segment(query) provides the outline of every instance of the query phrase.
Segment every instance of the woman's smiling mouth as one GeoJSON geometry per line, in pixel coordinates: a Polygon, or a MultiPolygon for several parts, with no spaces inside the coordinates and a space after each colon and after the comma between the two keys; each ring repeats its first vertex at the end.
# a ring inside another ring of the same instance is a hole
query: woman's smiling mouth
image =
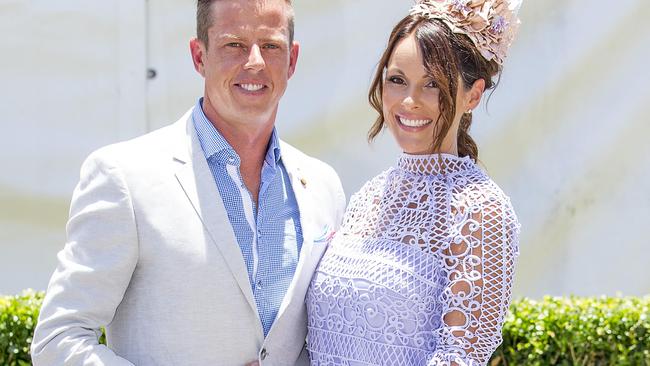
{"type": "Polygon", "coordinates": [[[396,114],[395,118],[398,123],[402,126],[412,128],[418,128],[426,126],[432,122],[432,120],[430,119],[420,119],[408,118],[397,115],[396,114]]]}

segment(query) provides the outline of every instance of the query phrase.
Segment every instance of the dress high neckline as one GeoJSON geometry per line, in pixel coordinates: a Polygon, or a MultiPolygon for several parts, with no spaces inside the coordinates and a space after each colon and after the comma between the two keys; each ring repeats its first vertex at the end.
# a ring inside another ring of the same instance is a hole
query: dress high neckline
{"type": "Polygon", "coordinates": [[[440,153],[421,155],[415,155],[403,153],[399,156],[397,168],[411,173],[423,175],[443,175],[456,173],[469,170],[475,168],[475,163],[469,156],[461,157],[452,154],[440,153]]]}

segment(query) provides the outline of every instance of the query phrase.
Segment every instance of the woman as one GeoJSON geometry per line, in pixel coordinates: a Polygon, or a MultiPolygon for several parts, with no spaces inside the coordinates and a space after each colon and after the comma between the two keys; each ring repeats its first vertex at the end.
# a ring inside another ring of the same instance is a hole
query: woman
{"type": "Polygon", "coordinates": [[[509,305],[515,260],[518,254],[518,222],[508,198],[476,164],[479,150],[468,133],[472,120],[471,112],[479,103],[484,91],[492,89],[518,22],[515,15],[518,5],[501,0],[429,0],[417,4],[406,17],[395,26],[371,87],[369,99],[379,115],[369,134],[370,141],[387,126],[403,151],[396,166],[372,179],[352,197],[341,230],[334,236],[314,276],[306,299],[309,317],[308,347],[313,365],[485,365],[501,340],[501,327],[509,305]]]}

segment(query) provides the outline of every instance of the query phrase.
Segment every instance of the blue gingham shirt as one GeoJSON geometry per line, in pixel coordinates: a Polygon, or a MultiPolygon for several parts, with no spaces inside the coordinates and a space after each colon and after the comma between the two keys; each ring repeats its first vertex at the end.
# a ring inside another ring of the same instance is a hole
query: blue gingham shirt
{"type": "Polygon", "coordinates": [[[298,206],[287,172],[281,160],[281,152],[275,128],[270,139],[261,174],[261,180],[257,208],[253,203],[252,196],[245,186],[240,171],[240,157],[219,132],[215,129],[202,110],[202,97],[194,109],[192,117],[198,137],[222,200],[247,267],[249,279],[265,335],[267,335],[277,315],[281,303],[286,293],[295,272],[303,239],[298,206]]]}

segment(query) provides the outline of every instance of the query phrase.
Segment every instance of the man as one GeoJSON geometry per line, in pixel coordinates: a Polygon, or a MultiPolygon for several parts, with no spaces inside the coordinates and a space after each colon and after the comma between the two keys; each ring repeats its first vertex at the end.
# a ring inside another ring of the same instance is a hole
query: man
{"type": "Polygon", "coordinates": [[[340,224],[346,201],[337,174],[328,166],[279,141],[274,126],[278,103],[295,68],[300,47],[293,40],[293,15],[290,0],[199,0],[197,15],[198,38],[189,42],[195,68],[205,79],[204,97],[175,124],[133,140],[96,150],[83,164],[80,181],[73,195],[68,226],[68,242],[59,255],[59,264],[49,285],[32,346],[34,365],[241,365],[258,362],[263,365],[289,365],[307,363],[304,345],[306,330],[305,292],[327,242],[321,239],[340,224]],[[98,338],[105,325],[108,347],[98,344],[98,338]]]}

